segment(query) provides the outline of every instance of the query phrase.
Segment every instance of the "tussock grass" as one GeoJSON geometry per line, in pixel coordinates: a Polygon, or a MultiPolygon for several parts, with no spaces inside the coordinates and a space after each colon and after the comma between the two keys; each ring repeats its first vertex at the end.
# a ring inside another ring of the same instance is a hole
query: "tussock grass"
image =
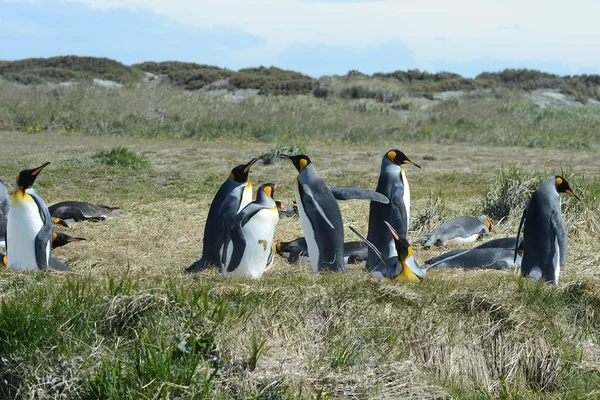
{"type": "Polygon", "coordinates": [[[100,164],[112,166],[135,168],[146,168],[149,166],[148,162],[139,157],[136,153],[123,146],[118,146],[107,150],[99,151],[92,156],[92,160],[100,164]]]}

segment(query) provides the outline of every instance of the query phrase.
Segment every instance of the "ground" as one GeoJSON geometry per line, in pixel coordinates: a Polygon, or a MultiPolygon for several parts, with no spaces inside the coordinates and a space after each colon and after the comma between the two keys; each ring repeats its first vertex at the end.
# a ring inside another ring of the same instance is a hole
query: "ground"
{"type": "MultiPolygon", "coordinates": [[[[60,300],[61,284],[81,284],[101,293],[97,305],[105,317],[96,317],[108,330],[83,338],[84,326],[69,332],[71,319],[60,324],[60,335],[87,340],[94,349],[81,350],[84,361],[74,361],[77,346],[61,342],[51,349],[39,343],[36,351],[19,353],[16,343],[0,367],[4,379],[19,371],[22,376],[0,395],[25,397],[30,394],[118,397],[264,397],[275,388],[281,397],[375,397],[464,398],[510,397],[561,398],[567,390],[583,398],[599,395],[593,388],[600,380],[600,353],[597,308],[600,291],[599,251],[597,238],[575,233],[570,242],[568,264],[557,287],[530,283],[519,277],[518,271],[430,271],[420,286],[371,279],[361,265],[351,266],[347,275],[314,276],[309,265],[290,265],[278,256],[262,282],[229,281],[213,271],[190,275],[182,270],[200,257],[204,224],[212,198],[232,167],[272,149],[271,144],[221,143],[182,139],[154,140],[61,133],[0,132],[3,154],[0,160],[0,177],[10,185],[18,171],[51,161],[34,185],[49,205],[62,200],[79,200],[121,207],[123,216],[98,223],[74,223],[64,232],[89,239],[57,249],[53,254],[69,265],[71,272],[40,277],[1,272],[3,305],[26,300],[18,290],[35,294],[41,284],[51,300],[39,304],[46,310],[60,300]],[[211,352],[217,348],[223,366],[209,366],[212,353],[199,355],[186,384],[171,370],[163,375],[124,365],[131,386],[105,377],[113,356],[126,363],[131,353],[119,353],[119,338],[134,343],[150,325],[167,331],[165,346],[173,351],[171,328],[185,338],[207,328],[181,328],[191,315],[177,319],[194,299],[212,322],[221,325],[211,336],[211,352]],[[55,392],[26,365],[41,358],[76,363],[83,372],[54,373],[74,377],[55,392]],[[148,169],[131,169],[98,165],[89,160],[95,152],[125,145],[151,163],[148,169]],[[141,322],[130,323],[128,317],[116,331],[111,324],[118,314],[107,311],[122,294],[130,297],[132,309],[150,295],[149,303],[140,308],[141,322]],[[132,281],[129,291],[113,293],[110,282],[132,281]],[[214,315],[222,301],[230,313],[215,322],[214,315]],[[200,391],[197,380],[218,370],[200,391]],[[575,375],[582,381],[570,382],[575,375]]],[[[370,147],[318,146],[303,144],[321,177],[329,184],[375,188],[382,155],[391,148],[399,148],[423,168],[406,167],[412,198],[412,219],[425,207],[431,192],[443,191],[449,217],[471,212],[499,170],[513,162],[526,171],[535,170],[549,176],[568,170],[581,176],[596,177],[600,171],[600,153],[551,149],[408,143],[390,143],[370,147]]],[[[254,187],[267,182],[280,182],[275,198],[289,204],[293,196],[292,185],[297,174],[292,165],[281,163],[254,166],[250,175],[254,187]]],[[[345,224],[367,233],[368,206],[366,201],[339,202],[345,224]]],[[[279,221],[274,240],[291,240],[302,235],[299,220],[288,218],[279,221]]],[[[498,224],[492,238],[517,234],[513,222],[498,224]]],[[[418,263],[445,250],[415,248],[418,263]]],[[[0,338],[8,344],[11,336],[7,322],[0,323],[0,338]]],[[[414,243],[424,232],[412,232],[408,239],[414,243]]],[[[345,240],[357,240],[348,228],[345,240]]]]}

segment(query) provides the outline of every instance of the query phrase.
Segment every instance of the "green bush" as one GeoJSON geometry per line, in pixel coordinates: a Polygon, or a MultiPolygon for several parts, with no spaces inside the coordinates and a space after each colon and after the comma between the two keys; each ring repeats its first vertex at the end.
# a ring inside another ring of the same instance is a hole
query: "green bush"
{"type": "Polygon", "coordinates": [[[99,151],[91,158],[96,162],[111,166],[116,166],[132,168],[146,168],[149,166],[148,162],[138,156],[138,155],[127,148],[122,146],[118,146],[106,151],[99,151]]]}

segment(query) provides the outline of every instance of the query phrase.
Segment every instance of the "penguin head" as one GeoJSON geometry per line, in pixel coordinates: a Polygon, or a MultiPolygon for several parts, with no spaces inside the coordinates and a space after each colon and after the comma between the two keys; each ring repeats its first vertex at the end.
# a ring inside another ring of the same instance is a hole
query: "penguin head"
{"type": "Polygon", "coordinates": [[[275,249],[276,253],[281,255],[282,253],[282,242],[278,242],[277,244],[276,242],[275,249]]]}
{"type": "Polygon", "coordinates": [[[245,183],[248,181],[248,177],[250,169],[259,158],[252,158],[249,162],[245,164],[241,164],[237,166],[232,169],[230,175],[230,179],[238,183],[245,183]]]}
{"type": "Polygon", "coordinates": [[[62,225],[60,226],[66,227],[68,228],[69,226],[66,221],[65,221],[60,218],[54,218],[53,220],[53,224],[62,225]]]}
{"type": "Polygon", "coordinates": [[[275,191],[275,190],[278,186],[278,184],[274,183],[268,183],[260,186],[258,190],[263,192],[269,197],[273,199],[275,191]]]}
{"type": "Polygon", "coordinates": [[[307,166],[312,163],[312,162],[308,156],[304,155],[293,155],[295,156],[287,155],[282,155],[279,157],[290,160],[298,171],[298,172],[302,172],[306,166],[307,166]]]}
{"type": "Polygon", "coordinates": [[[571,196],[577,198],[575,199],[580,200],[579,196],[576,195],[572,190],[567,180],[560,176],[556,176],[555,178],[555,182],[556,188],[558,193],[566,193],[571,196]]]}
{"type": "Polygon", "coordinates": [[[398,252],[398,259],[402,264],[402,270],[396,279],[400,280],[419,281],[425,277],[425,271],[421,269],[414,259],[414,251],[407,239],[399,237],[399,236],[393,227],[386,221],[384,221],[391,233],[395,243],[397,254],[398,252]]]}
{"type": "Polygon", "coordinates": [[[486,219],[485,222],[485,224],[490,232],[493,232],[492,225],[491,221],[486,219]]]}
{"type": "Polygon", "coordinates": [[[52,237],[52,247],[55,248],[63,246],[69,243],[75,242],[78,241],[83,241],[87,240],[85,238],[77,237],[73,237],[61,232],[53,232],[52,237]]]}
{"type": "Polygon", "coordinates": [[[16,178],[16,182],[19,188],[23,190],[27,189],[33,185],[38,175],[46,166],[50,164],[50,162],[48,162],[37,168],[33,169],[24,170],[17,174],[16,178]]]}
{"type": "Polygon", "coordinates": [[[399,166],[401,166],[405,164],[409,164],[414,166],[418,168],[422,168],[419,165],[411,161],[404,153],[397,149],[391,149],[393,150],[389,150],[386,154],[386,157],[393,163],[399,166]]]}

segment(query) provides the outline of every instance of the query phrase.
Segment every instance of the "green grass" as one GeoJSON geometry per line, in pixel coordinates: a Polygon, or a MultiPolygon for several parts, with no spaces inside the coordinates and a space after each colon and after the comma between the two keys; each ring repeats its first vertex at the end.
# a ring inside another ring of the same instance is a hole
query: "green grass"
{"type": "Polygon", "coordinates": [[[127,148],[123,146],[118,146],[107,150],[99,151],[91,157],[92,160],[100,164],[113,166],[136,168],[149,168],[149,163],[127,148]]]}
{"type": "Polygon", "coordinates": [[[264,96],[234,97],[185,92],[165,87],[128,87],[117,90],[77,87],[67,88],[19,87],[9,84],[0,84],[0,128],[35,133],[46,131],[65,131],[93,135],[116,135],[149,138],[192,138],[200,140],[242,142],[277,142],[295,146],[308,141],[349,145],[382,144],[402,141],[440,143],[474,143],[498,146],[520,146],[540,148],[561,148],[581,150],[600,150],[600,132],[597,128],[600,121],[599,106],[559,109],[535,107],[521,92],[502,90],[491,94],[473,94],[447,100],[427,109],[414,111],[407,117],[400,116],[391,106],[371,100],[346,100],[335,97],[320,99],[309,96],[264,96]]]}

